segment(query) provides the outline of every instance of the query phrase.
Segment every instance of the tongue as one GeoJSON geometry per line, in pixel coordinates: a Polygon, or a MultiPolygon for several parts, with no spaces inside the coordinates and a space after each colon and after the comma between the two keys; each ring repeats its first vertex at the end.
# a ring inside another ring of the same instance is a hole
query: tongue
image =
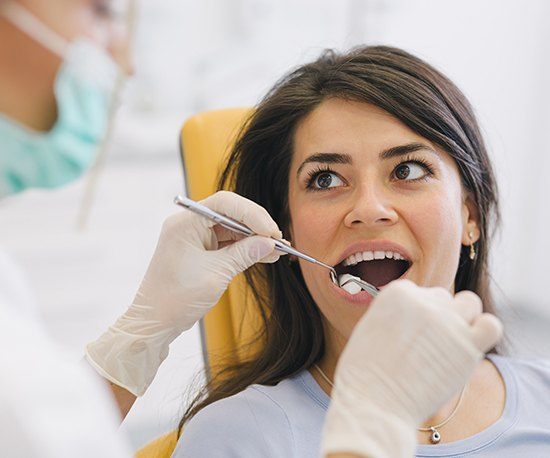
{"type": "Polygon", "coordinates": [[[377,287],[380,287],[400,277],[406,269],[403,269],[402,262],[386,258],[379,260],[374,260],[366,262],[359,262],[355,268],[355,274],[359,274],[359,277],[377,287]]]}

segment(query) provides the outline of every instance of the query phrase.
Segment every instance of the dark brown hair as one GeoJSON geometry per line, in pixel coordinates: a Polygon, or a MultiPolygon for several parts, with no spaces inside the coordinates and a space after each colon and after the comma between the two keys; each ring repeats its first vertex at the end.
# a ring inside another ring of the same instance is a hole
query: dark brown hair
{"type": "MultiPolygon", "coordinates": [[[[477,207],[480,237],[476,245],[477,256],[472,262],[468,257],[468,247],[463,247],[455,280],[455,291],[468,290],[476,292],[482,299],[485,311],[494,312],[493,301],[489,292],[488,249],[492,223],[499,220],[496,183],[486,149],[472,108],[463,94],[448,78],[422,60],[400,49],[383,46],[365,46],[343,54],[327,50],[314,62],[300,67],[280,80],[258,105],[243,129],[229,157],[219,182],[220,189],[229,189],[264,206],[287,236],[289,227],[288,178],[293,149],[294,133],[299,122],[327,98],[337,98],[368,103],[379,107],[401,121],[413,131],[443,148],[457,163],[464,188],[469,191],[477,207]]],[[[211,379],[187,409],[180,426],[209,404],[242,391],[251,384],[272,385],[309,367],[324,355],[324,338],[321,315],[305,284],[298,263],[288,263],[284,259],[273,264],[258,264],[246,272],[246,279],[263,319],[263,329],[259,336],[260,350],[250,360],[224,366],[218,376],[211,379]]]]}

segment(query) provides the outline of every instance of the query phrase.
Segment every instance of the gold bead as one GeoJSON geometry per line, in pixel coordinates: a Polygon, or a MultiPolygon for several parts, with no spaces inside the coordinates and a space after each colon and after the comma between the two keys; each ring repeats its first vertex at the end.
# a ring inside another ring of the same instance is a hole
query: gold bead
{"type": "Polygon", "coordinates": [[[476,256],[476,253],[473,238],[473,233],[471,230],[468,234],[471,240],[469,258],[471,259],[469,260],[474,260],[476,256]]]}

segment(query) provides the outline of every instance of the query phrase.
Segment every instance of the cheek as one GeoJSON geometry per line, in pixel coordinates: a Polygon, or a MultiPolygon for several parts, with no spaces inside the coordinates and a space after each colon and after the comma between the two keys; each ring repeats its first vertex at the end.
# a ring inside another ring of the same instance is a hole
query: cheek
{"type": "MultiPolygon", "coordinates": [[[[334,246],[332,242],[336,231],[337,223],[331,214],[325,215],[317,209],[304,205],[300,207],[300,211],[292,214],[292,245],[297,249],[322,261],[326,260],[329,254],[330,247],[334,246]]],[[[316,300],[315,293],[318,287],[319,275],[319,271],[323,269],[306,261],[300,260],[300,264],[303,275],[307,285],[316,300]]]]}
{"type": "MultiPolygon", "coordinates": [[[[311,205],[305,202],[296,203],[295,208],[300,208],[299,212],[294,211],[291,203],[291,226],[293,246],[302,251],[320,260],[325,260],[329,258],[335,245],[335,238],[343,218],[342,214],[337,214],[334,209],[323,211],[320,204],[311,205]]],[[[303,260],[299,260],[301,271],[308,290],[324,317],[326,332],[333,336],[337,335],[347,341],[355,325],[364,313],[364,309],[347,309],[344,314],[342,307],[334,302],[334,298],[328,291],[328,271],[303,260]]]]}
{"type": "MultiPolygon", "coordinates": [[[[323,211],[316,205],[303,201],[296,201],[290,204],[291,220],[291,235],[292,245],[297,249],[322,261],[326,260],[334,246],[334,238],[337,231],[338,223],[337,216],[333,213],[323,211]]],[[[301,269],[308,288],[314,299],[318,302],[317,292],[321,287],[320,283],[324,278],[325,269],[314,265],[306,261],[299,260],[301,269]]],[[[328,270],[326,274],[328,278],[328,270]]]]}
{"type": "Polygon", "coordinates": [[[290,205],[291,223],[291,237],[294,247],[309,254],[323,258],[326,254],[338,226],[338,216],[332,211],[324,211],[321,205],[304,201],[297,200],[290,205]]]}
{"type": "Polygon", "coordinates": [[[303,208],[298,215],[293,215],[292,224],[293,240],[296,248],[301,250],[308,251],[310,248],[321,245],[322,246],[324,241],[328,239],[330,235],[329,223],[316,212],[310,212],[303,208]]]}
{"type": "Polygon", "coordinates": [[[416,201],[414,209],[405,218],[419,246],[422,258],[420,266],[421,272],[417,272],[418,276],[417,283],[424,286],[441,286],[447,288],[451,288],[458,266],[460,251],[462,227],[462,215],[460,198],[456,199],[456,194],[450,193],[439,193],[424,202],[416,201]]]}

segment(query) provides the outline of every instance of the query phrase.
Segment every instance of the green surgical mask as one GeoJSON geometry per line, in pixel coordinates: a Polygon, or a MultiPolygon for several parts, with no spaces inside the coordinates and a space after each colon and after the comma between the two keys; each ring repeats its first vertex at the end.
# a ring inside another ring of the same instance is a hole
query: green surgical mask
{"type": "Polygon", "coordinates": [[[89,40],[81,39],[68,43],[48,28],[16,2],[9,2],[0,8],[0,14],[44,46],[62,57],[63,61],[56,77],[55,88],[58,116],[56,123],[50,131],[44,133],[34,131],[0,114],[0,197],[17,193],[31,187],[54,188],[66,184],[77,178],[92,165],[95,155],[108,127],[110,108],[118,74],[118,67],[107,52],[89,40]]]}

